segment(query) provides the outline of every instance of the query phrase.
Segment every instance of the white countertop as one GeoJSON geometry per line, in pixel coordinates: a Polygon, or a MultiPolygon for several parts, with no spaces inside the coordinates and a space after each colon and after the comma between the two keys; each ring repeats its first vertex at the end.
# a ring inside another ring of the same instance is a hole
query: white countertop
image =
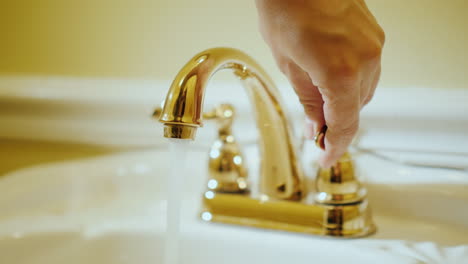
{"type": "MultiPolygon", "coordinates": [[[[148,146],[161,144],[161,128],[157,121],[150,118],[152,112],[165,96],[171,81],[114,79],[90,79],[51,77],[0,77],[0,137],[9,138],[55,141],[66,141],[95,144],[148,146]]],[[[407,89],[379,87],[373,101],[362,112],[362,128],[371,122],[374,127],[391,130],[395,127],[407,127],[410,131],[412,126],[424,127],[435,132],[442,128],[443,132],[452,131],[459,131],[468,126],[468,90],[438,89],[418,87],[407,89]]],[[[208,86],[205,100],[207,108],[217,103],[228,102],[235,105],[239,116],[237,123],[243,123],[250,115],[249,101],[238,83],[215,81],[208,86]]],[[[294,122],[300,124],[303,117],[302,110],[295,95],[287,83],[279,86],[294,122]]],[[[201,129],[200,135],[212,136],[213,130],[208,122],[207,129],[201,129]]],[[[251,139],[254,135],[244,136],[251,139]]]]}

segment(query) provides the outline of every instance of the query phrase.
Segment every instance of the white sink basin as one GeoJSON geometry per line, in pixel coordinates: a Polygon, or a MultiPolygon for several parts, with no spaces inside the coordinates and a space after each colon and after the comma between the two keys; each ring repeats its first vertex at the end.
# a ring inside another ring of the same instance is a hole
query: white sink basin
{"type": "MultiPolygon", "coordinates": [[[[366,154],[354,155],[369,192],[369,200],[378,229],[375,235],[362,239],[342,240],[200,222],[197,216],[206,175],[208,139],[216,131],[208,122],[197,138],[197,142],[204,145],[204,151],[197,150],[189,153],[189,171],[184,175],[186,184],[181,191],[184,201],[182,211],[181,264],[222,263],[300,264],[305,263],[423,263],[464,264],[468,262],[468,170],[428,169],[404,166],[366,154]]],[[[105,155],[101,157],[31,167],[0,176],[0,264],[161,263],[164,245],[166,177],[170,175],[169,156],[164,150],[105,155]]],[[[148,146],[163,146],[162,129],[148,116],[166,92],[170,82],[106,80],[38,79],[1,82],[0,137],[7,139],[57,141],[111,145],[148,146]]],[[[363,110],[362,121],[363,135],[360,147],[384,150],[395,159],[467,168],[468,142],[467,91],[421,88],[396,89],[379,89],[373,102],[363,110]],[[459,152],[465,150],[464,156],[426,155],[430,152],[459,152]],[[417,149],[427,153],[402,152],[402,150],[417,149]]],[[[228,85],[214,83],[205,100],[207,106],[225,102],[233,103],[239,111],[234,132],[240,142],[252,141],[255,133],[250,122],[251,108],[237,82],[228,85]]],[[[55,152],[41,144],[39,149],[27,155],[13,145],[1,155],[3,163],[28,164],[27,160],[39,155],[50,156],[55,152]]],[[[293,118],[302,121],[302,110],[292,89],[284,83],[284,99],[289,105],[293,118]]],[[[255,172],[258,159],[251,150],[246,151],[249,168],[255,172]]],[[[66,147],[60,147],[60,154],[68,151],[66,147]]]]}
{"type": "MultiPolygon", "coordinates": [[[[154,151],[114,154],[102,157],[41,166],[17,171],[0,178],[0,263],[26,264],[85,263],[161,263],[164,245],[165,213],[165,177],[169,175],[169,155],[166,151],[154,151]]],[[[271,264],[298,263],[352,263],[381,263],[468,263],[468,178],[464,172],[407,168],[367,155],[355,155],[356,160],[366,179],[371,203],[378,230],[376,234],[364,239],[342,240],[200,222],[197,217],[200,199],[206,175],[206,152],[194,151],[189,153],[189,172],[184,176],[186,184],[181,190],[184,200],[182,211],[181,263],[267,263],[271,264]]]]}

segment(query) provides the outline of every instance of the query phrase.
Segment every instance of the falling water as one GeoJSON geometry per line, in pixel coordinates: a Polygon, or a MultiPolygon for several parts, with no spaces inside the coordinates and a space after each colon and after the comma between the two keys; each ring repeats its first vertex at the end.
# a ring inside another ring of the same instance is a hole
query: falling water
{"type": "Polygon", "coordinates": [[[180,249],[180,245],[179,241],[180,235],[180,216],[182,197],[181,189],[183,188],[183,179],[186,172],[185,169],[187,147],[190,140],[174,139],[170,139],[169,147],[171,162],[170,166],[171,170],[169,176],[167,186],[167,197],[166,222],[165,245],[164,259],[163,264],[179,264],[180,249]]]}

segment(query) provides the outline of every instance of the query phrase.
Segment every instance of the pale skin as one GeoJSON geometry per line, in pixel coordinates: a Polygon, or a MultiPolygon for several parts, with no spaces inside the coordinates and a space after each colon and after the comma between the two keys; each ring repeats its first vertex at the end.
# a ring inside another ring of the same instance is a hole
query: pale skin
{"type": "Polygon", "coordinates": [[[289,80],[305,110],[306,116],[306,136],[311,139],[325,124],[328,128],[325,139],[325,150],[319,161],[322,167],[330,167],[344,154],[358,130],[360,110],[371,100],[380,78],[382,49],[385,41],[385,34],[363,0],[256,0],[261,34],[270,48],[279,68],[289,80]]]}

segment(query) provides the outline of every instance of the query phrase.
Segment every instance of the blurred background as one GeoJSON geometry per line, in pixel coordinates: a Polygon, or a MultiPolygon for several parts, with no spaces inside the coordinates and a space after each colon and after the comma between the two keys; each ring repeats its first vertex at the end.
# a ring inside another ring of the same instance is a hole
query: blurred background
{"type": "MultiPolygon", "coordinates": [[[[365,179],[379,228],[378,239],[351,243],[348,252],[341,241],[317,240],[317,247],[304,237],[237,230],[197,226],[195,217],[207,173],[208,151],[218,134],[218,123],[206,120],[204,129],[198,129],[196,141],[188,145],[173,144],[172,153],[168,151],[169,141],[163,137],[163,128],[152,115],[163,100],[171,81],[184,64],[198,52],[215,46],[228,46],[243,50],[259,61],[281,89],[297,141],[301,142],[304,121],[303,110],[287,81],[279,71],[267,46],[258,32],[256,7],[252,0],[0,0],[0,264],[143,263],[161,256],[161,234],[178,214],[166,209],[179,202],[166,202],[179,194],[165,184],[185,175],[178,189],[183,204],[181,240],[184,263],[212,263],[214,259],[222,259],[224,263],[304,263],[313,257],[315,263],[331,263],[334,255],[369,261],[394,256],[394,263],[466,263],[468,249],[468,92],[468,0],[365,0],[386,32],[381,83],[374,100],[363,112],[359,134],[351,151],[358,159],[356,174],[365,179]],[[276,261],[254,261],[265,257],[276,261]],[[444,248],[445,244],[458,246],[444,248]]],[[[253,184],[257,181],[262,151],[255,147],[259,137],[253,121],[252,106],[229,73],[217,75],[206,95],[204,111],[220,103],[232,103],[236,108],[233,133],[247,155],[239,161],[247,165],[253,184]]],[[[317,149],[310,140],[298,154],[308,177],[315,175],[317,149]]],[[[259,122],[264,128],[277,126],[259,122]]],[[[299,162],[292,161],[290,166],[301,166],[299,162]]],[[[308,214],[316,214],[320,209],[313,209],[308,214]]]]}
{"type": "MultiPolygon", "coordinates": [[[[197,52],[213,46],[230,46],[244,50],[258,60],[277,81],[286,82],[278,70],[268,49],[257,30],[257,20],[254,1],[186,0],[94,0],[71,1],[55,0],[23,0],[9,1],[3,0],[0,4],[0,75],[57,76],[71,76],[87,78],[114,78],[171,80],[182,65],[197,52]]],[[[367,0],[368,5],[388,35],[384,53],[381,86],[393,88],[415,86],[441,88],[467,88],[468,51],[466,51],[468,38],[468,1],[464,0],[367,0]]]]}

